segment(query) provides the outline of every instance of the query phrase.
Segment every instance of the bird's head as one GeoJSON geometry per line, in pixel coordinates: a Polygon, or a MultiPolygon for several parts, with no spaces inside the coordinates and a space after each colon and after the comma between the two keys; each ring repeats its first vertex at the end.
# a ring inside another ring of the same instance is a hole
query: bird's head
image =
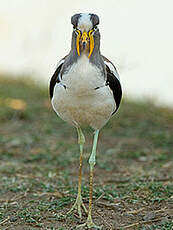
{"type": "Polygon", "coordinates": [[[100,35],[97,25],[99,24],[99,18],[98,16],[94,14],[80,13],[81,14],[76,14],[72,16],[71,21],[73,28],[72,41],[74,41],[73,46],[74,44],[77,51],[78,56],[82,55],[80,54],[83,53],[84,53],[90,58],[96,45],[96,43],[98,43],[97,46],[99,49],[100,35]]]}

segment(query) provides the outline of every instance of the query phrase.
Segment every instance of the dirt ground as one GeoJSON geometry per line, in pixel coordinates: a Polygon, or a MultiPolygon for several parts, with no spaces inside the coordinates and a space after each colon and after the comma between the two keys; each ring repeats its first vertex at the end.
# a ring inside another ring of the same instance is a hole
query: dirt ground
{"type": "MultiPolygon", "coordinates": [[[[77,193],[79,159],[79,151],[76,130],[60,120],[52,110],[47,93],[47,89],[37,87],[29,80],[12,80],[1,76],[0,81],[0,230],[33,230],[37,229],[62,230],[76,229],[78,225],[86,221],[87,216],[84,212],[81,220],[76,212],[66,215],[75,200],[77,193]]],[[[155,106],[151,101],[129,101],[125,97],[119,111],[101,131],[98,146],[97,161],[94,174],[93,209],[92,213],[95,224],[101,226],[103,230],[140,229],[145,230],[163,229],[161,230],[173,230],[173,110],[155,106]]],[[[91,150],[93,134],[91,130],[85,130],[86,142],[84,152],[82,194],[85,205],[88,207],[89,191],[89,167],[88,160],[91,150]]]]}

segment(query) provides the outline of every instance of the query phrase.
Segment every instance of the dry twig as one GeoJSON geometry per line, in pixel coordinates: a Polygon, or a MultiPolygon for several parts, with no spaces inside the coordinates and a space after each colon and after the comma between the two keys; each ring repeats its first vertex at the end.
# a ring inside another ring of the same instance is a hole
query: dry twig
{"type": "Polygon", "coordinates": [[[119,226],[122,227],[124,229],[126,229],[137,226],[144,224],[147,224],[159,221],[161,221],[161,218],[157,218],[159,219],[148,220],[150,221],[145,221],[137,222],[129,225],[123,226],[119,226]]]}
{"type": "Polygon", "coordinates": [[[1,221],[0,224],[1,225],[8,221],[10,219],[9,215],[5,220],[1,221]]]}

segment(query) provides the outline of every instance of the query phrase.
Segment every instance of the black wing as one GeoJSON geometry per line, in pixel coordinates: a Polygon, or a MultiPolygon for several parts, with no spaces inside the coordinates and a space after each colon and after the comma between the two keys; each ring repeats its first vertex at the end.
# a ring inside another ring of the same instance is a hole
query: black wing
{"type": "Polygon", "coordinates": [[[64,59],[62,59],[59,63],[55,72],[52,77],[50,82],[49,89],[50,98],[52,99],[53,95],[54,88],[55,84],[60,82],[59,76],[62,66],[64,62],[64,59]]]}
{"type": "Polygon", "coordinates": [[[118,109],[119,108],[122,96],[122,89],[118,73],[114,65],[107,59],[103,56],[104,62],[106,66],[106,71],[107,75],[106,84],[109,85],[109,86],[113,93],[114,99],[116,104],[116,108],[114,112],[113,111],[113,115],[118,109]]]}

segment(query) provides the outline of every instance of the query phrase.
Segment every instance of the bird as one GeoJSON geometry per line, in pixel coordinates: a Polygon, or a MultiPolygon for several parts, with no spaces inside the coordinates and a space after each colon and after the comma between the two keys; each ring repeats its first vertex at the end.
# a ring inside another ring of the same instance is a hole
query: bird
{"type": "Polygon", "coordinates": [[[60,118],[76,128],[78,136],[78,141],[80,153],[79,164],[78,193],[74,204],[67,214],[77,211],[80,219],[82,216],[82,208],[87,214],[86,222],[78,227],[86,226],[88,229],[92,228],[99,229],[101,228],[94,223],[92,216],[93,179],[94,175],[94,167],[96,163],[96,151],[99,133],[100,130],[118,110],[122,97],[122,88],[118,72],[114,64],[101,54],[100,49],[100,34],[98,26],[100,20],[98,15],[91,13],[77,13],[71,17],[71,23],[73,27],[71,43],[71,49],[68,55],[67,55],[58,62],[57,67],[50,81],[49,91],[51,102],[53,109],[60,118]],[[83,128],[88,127],[92,128],[94,135],[92,150],[89,159],[90,172],[89,181],[89,201],[88,212],[82,199],[81,189],[82,179],[82,168],[83,150],[85,141],[85,137],[83,133],[83,128]]]}

